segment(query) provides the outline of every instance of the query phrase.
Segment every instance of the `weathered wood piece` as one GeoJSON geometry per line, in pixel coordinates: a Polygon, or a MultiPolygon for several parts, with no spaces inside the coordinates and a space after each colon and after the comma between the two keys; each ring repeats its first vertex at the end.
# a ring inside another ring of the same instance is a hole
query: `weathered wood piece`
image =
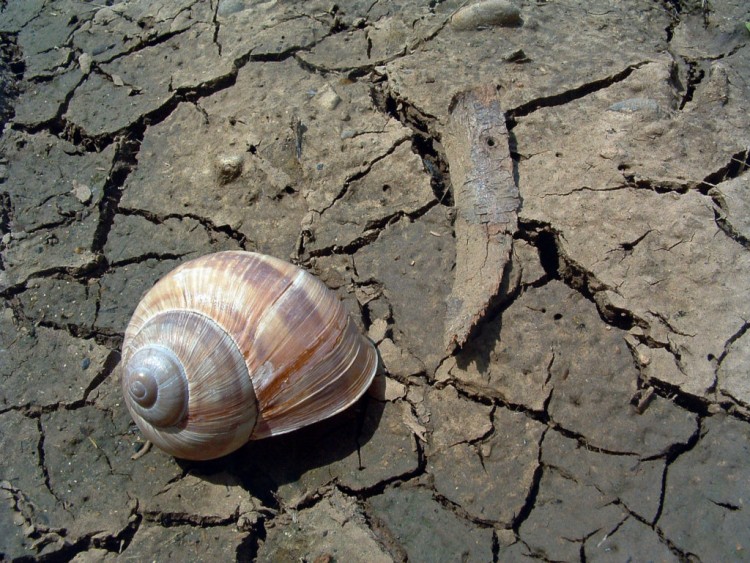
{"type": "Polygon", "coordinates": [[[495,89],[490,86],[483,86],[461,93],[454,99],[450,122],[443,136],[454,192],[456,210],[455,231],[457,255],[454,284],[448,302],[444,341],[448,352],[463,345],[474,327],[497,296],[506,270],[509,266],[513,235],[517,228],[517,214],[520,203],[519,191],[514,179],[505,120],[495,89]]]}

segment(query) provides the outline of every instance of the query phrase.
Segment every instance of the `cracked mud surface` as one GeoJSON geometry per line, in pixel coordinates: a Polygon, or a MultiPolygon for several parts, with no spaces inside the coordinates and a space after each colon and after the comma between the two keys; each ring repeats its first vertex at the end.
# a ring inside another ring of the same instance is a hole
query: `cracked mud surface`
{"type": "Polygon", "coordinates": [[[0,10],[0,294],[0,559],[59,561],[172,560],[428,561],[605,560],[713,561],[750,559],[750,348],[750,82],[750,12],[744,1],[516,1],[522,19],[463,28],[450,19],[464,2],[173,0],[94,3],[68,0],[1,0],[0,10]],[[156,450],[131,460],[144,443],[120,400],[117,368],[124,329],[139,297],[159,278],[184,260],[225,249],[255,250],[295,261],[336,290],[380,351],[384,374],[367,397],[341,415],[289,435],[249,444],[225,459],[204,463],[178,461],[156,450]],[[443,330],[456,262],[454,189],[442,140],[449,126],[451,100],[462,90],[484,84],[495,86],[503,109],[521,202],[503,298],[458,351],[446,356],[443,330]]]}

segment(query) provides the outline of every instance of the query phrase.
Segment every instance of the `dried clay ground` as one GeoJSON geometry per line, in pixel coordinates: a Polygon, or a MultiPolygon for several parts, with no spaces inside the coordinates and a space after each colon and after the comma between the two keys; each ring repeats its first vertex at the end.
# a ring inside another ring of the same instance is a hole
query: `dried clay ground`
{"type": "Polygon", "coordinates": [[[63,561],[552,561],[750,561],[750,251],[750,32],[750,8],[745,0],[518,0],[521,19],[455,26],[456,1],[315,0],[311,1],[189,0],[159,1],[0,0],[0,115],[0,236],[0,559],[63,561]],[[144,442],[120,400],[118,360],[125,326],[144,290],[182,261],[224,249],[255,250],[292,260],[314,273],[338,293],[380,352],[384,371],[376,389],[344,414],[292,434],[250,444],[218,462],[183,462],[154,449],[132,461],[144,442]],[[500,297],[460,350],[446,354],[443,332],[457,253],[478,251],[456,246],[450,162],[441,143],[455,94],[469,87],[493,85],[503,109],[521,202],[509,270],[500,297]]]}

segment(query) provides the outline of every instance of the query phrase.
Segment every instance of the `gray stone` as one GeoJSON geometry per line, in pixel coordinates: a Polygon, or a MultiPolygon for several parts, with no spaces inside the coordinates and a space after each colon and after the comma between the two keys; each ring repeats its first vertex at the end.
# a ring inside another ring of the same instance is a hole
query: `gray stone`
{"type": "Polygon", "coordinates": [[[451,19],[451,24],[455,30],[470,30],[493,26],[513,26],[520,25],[522,21],[519,9],[512,3],[505,0],[480,0],[476,2],[470,3],[456,12],[451,19]]]}

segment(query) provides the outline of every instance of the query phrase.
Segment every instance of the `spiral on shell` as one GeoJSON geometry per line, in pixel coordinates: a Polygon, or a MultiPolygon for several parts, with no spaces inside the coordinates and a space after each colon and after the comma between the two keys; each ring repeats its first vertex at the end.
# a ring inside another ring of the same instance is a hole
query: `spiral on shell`
{"type": "Polygon", "coordinates": [[[251,440],[286,433],[337,414],[356,402],[370,385],[377,369],[377,355],[373,345],[363,337],[335,294],[309,273],[281,260],[252,252],[231,251],[212,254],[184,263],[161,279],[140,301],[125,332],[122,357],[122,386],[126,405],[143,434],[157,446],[176,457],[188,459],[210,459],[226,455],[251,440]]]}

